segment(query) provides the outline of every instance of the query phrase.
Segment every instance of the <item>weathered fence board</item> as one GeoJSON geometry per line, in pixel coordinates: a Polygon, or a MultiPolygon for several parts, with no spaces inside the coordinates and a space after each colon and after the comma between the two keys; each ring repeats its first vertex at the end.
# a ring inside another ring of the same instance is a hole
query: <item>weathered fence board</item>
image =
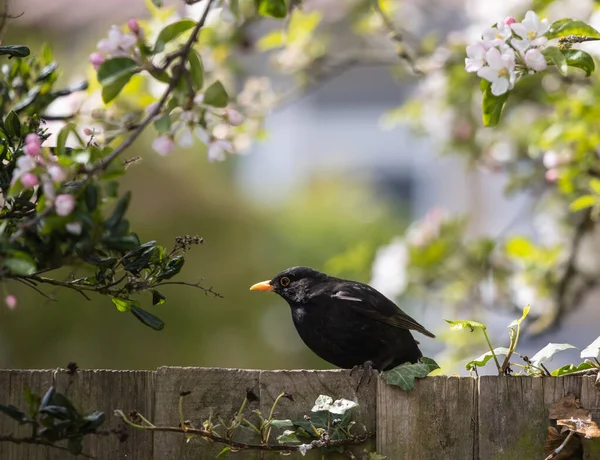
{"type": "Polygon", "coordinates": [[[477,408],[476,379],[464,377],[433,377],[416,382],[415,389],[411,392],[405,392],[398,388],[386,384],[380,379],[377,402],[377,452],[387,456],[391,459],[421,460],[438,459],[473,459],[476,446],[477,408]]]}
{"type": "MultiPolygon", "coordinates": [[[[69,397],[81,412],[103,411],[106,415],[105,430],[117,429],[121,422],[113,415],[114,409],[137,410],[157,425],[179,426],[179,400],[181,392],[192,392],[184,398],[183,417],[197,427],[212,413],[228,423],[238,410],[249,390],[254,396],[245,408],[248,419],[254,420],[253,409],[267,416],[275,399],[282,392],[290,393],[294,399],[282,399],[274,412],[277,418],[300,419],[309,412],[319,394],[359,401],[359,407],[353,411],[354,433],[376,430],[376,438],[369,444],[352,448],[357,455],[366,448],[387,456],[389,460],[543,460],[544,442],[550,421],[548,415],[551,405],[568,394],[576,396],[596,421],[600,421],[600,390],[594,377],[483,377],[479,378],[439,376],[418,380],[413,392],[404,392],[376,377],[368,384],[363,384],[356,395],[356,376],[349,377],[349,371],[262,371],[254,370],[164,367],[154,371],[79,371],[73,376],[64,371],[26,371],[0,370],[0,403],[26,408],[25,387],[39,394],[52,386],[69,397]]],[[[182,434],[129,430],[129,439],[120,444],[115,436],[89,436],[84,440],[84,452],[100,460],[117,460],[210,459],[215,457],[224,447],[194,438],[188,443],[182,434]]],[[[72,458],[66,452],[48,448],[0,442],[0,460],[55,460],[72,458]]],[[[0,413],[0,435],[29,436],[25,428],[0,413]]],[[[600,442],[584,440],[584,460],[600,460],[600,442]]],[[[272,454],[244,450],[231,458],[252,460],[280,458],[272,454]]],[[[258,443],[258,436],[249,431],[241,431],[233,438],[243,442],[258,443]]],[[[320,452],[313,451],[303,458],[298,452],[287,458],[321,459],[320,452]]],[[[335,459],[337,455],[329,454],[324,458],[335,459]]]]}

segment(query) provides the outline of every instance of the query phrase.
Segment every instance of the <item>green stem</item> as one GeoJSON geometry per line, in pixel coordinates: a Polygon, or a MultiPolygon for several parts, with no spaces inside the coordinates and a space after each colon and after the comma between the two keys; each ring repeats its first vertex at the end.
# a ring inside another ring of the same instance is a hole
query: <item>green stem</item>
{"type": "Polygon", "coordinates": [[[499,373],[500,376],[501,374],[501,367],[496,354],[495,355],[494,349],[491,343],[487,333],[486,329],[482,329],[484,336],[490,350],[493,357],[499,373]]]}
{"type": "Polygon", "coordinates": [[[266,437],[264,438],[264,442],[268,444],[268,440],[269,440],[272,428],[272,422],[275,409],[280,400],[285,394],[285,392],[281,392],[275,400],[271,408],[267,422],[268,424],[268,428],[266,433],[266,437]]]}

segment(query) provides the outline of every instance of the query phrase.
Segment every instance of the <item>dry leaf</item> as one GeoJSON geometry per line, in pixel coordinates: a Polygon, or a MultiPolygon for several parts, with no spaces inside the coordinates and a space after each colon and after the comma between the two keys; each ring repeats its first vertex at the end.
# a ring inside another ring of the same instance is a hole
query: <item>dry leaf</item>
{"type": "MultiPolygon", "coordinates": [[[[554,456],[552,460],[581,460],[583,457],[583,445],[580,437],[575,435],[571,437],[568,443],[563,448],[560,453],[554,456]]],[[[555,427],[548,427],[547,436],[544,444],[545,454],[548,456],[552,454],[565,440],[568,434],[569,430],[563,426],[560,431],[555,427]]]]}
{"type": "Polygon", "coordinates": [[[557,425],[564,426],[568,428],[572,431],[582,434],[587,438],[592,439],[600,438],[600,429],[596,423],[590,420],[586,420],[571,418],[572,419],[557,420],[557,425]]]}
{"type": "Polygon", "coordinates": [[[591,421],[592,420],[590,412],[584,408],[582,406],[579,400],[572,394],[568,394],[552,405],[549,411],[549,419],[556,420],[563,419],[578,419],[591,421]]]}

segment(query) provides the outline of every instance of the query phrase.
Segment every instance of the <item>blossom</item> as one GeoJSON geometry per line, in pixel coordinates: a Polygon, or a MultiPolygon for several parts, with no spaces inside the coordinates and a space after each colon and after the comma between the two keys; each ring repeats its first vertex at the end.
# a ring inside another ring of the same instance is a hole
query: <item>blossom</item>
{"type": "Polygon", "coordinates": [[[98,50],[112,57],[124,56],[128,56],[137,42],[137,37],[131,33],[125,34],[117,26],[113,25],[109,30],[107,38],[99,41],[97,45],[98,50]]]}
{"type": "Polygon", "coordinates": [[[128,27],[131,32],[137,35],[138,35],[140,31],[140,27],[139,24],[135,18],[131,18],[128,22],[128,27]]]}
{"type": "Polygon", "coordinates": [[[532,48],[525,52],[524,59],[526,65],[528,69],[538,72],[546,69],[547,67],[546,59],[538,48],[532,48]]]}
{"type": "Polygon", "coordinates": [[[105,61],[105,57],[102,53],[98,52],[94,52],[90,54],[89,59],[95,70],[98,70],[101,64],[105,61]]]}
{"type": "Polygon", "coordinates": [[[5,303],[8,308],[12,310],[16,308],[17,304],[17,300],[16,296],[12,295],[7,295],[5,298],[5,303]]]}
{"type": "Polygon", "coordinates": [[[466,47],[467,58],[465,58],[465,68],[467,72],[476,72],[486,64],[485,57],[486,49],[483,43],[479,42],[478,44],[472,45],[466,47]]]}
{"type": "Polygon", "coordinates": [[[216,138],[212,136],[201,126],[197,126],[195,131],[198,138],[208,147],[207,154],[209,162],[218,161],[224,161],[226,158],[225,152],[232,153],[234,149],[232,144],[228,141],[216,138]]]}
{"type": "Polygon", "coordinates": [[[153,140],[152,148],[161,155],[165,156],[171,154],[175,148],[175,145],[171,136],[167,135],[162,135],[153,140]]]}
{"type": "Polygon", "coordinates": [[[510,16],[509,16],[505,18],[504,23],[505,25],[510,26],[515,23],[516,23],[516,19],[514,17],[510,16]]]}
{"type": "Polygon", "coordinates": [[[228,108],[230,109],[226,109],[225,117],[231,126],[239,126],[243,123],[244,119],[243,115],[241,113],[234,109],[228,108]]]}
{"type": "Polygon", "coordinates": [[[34,157],[38,156],[41,152],[41,140],[38,135],[34,133],[29,133],[25,138],[25,142],[23,150],[26,154],[34,157]]]}
{"type": "Polygon", "coordinates": [[[54,204],[57,215],[62,216],[66,216],[70,214],[74,210],[75,206],[75,197],[70,194],[61,194],[56,197],[54,204]]]}
{"type": "Polygon", "coordinates": [[[82,232],[82,223],[78,221],[74,221],[76,222],[71,222],[66,224],[65,228],[67,232],[72,234],[75,235],[80,235],[82,232]]]}
{"type": "Polygon", "coordinates": [[[486,47],[497,46],[506,42],[506,40],[512,37],[512,32],[511,27],[505,24],[500,24],[496,27],[492,27],[484,31],[482,35],[484,44],[489,45],[486,47]]]}
{"type": "Polygon", "coordinates": [[[48,167],[48,173],[54,182],[64,182],[66,178],[66,174],[64,170],[60,166],[56,165],[52,165],[48,167]]]}
{"type": "Polygon", "coordinates": [[[542,45],[547,41],[547,38],[543,36],[549,29],[550,25],[547,19],[540,20],[536,13],[532,11],[528,11],[525,15],[524,20],[520,23],[514,23],[510,25],[511,30],[522,39],[520,40],[513,40],[513,44],[515,48],[522,49],[530,46],[535,47],[542,45]]]}
{"type": "Polygon", "coordinates": [[[482,77],[492,83],[491,88],[492,95],[499,96],[505,93],[511,88],[514,83],[515,77],[514,69],[515,65],[515,56],[513,51],[508,48],[504,48],[502,55],[499,49],[495,48],[491,48],[486,53],[485,57],[488,65],[481,68],[477,72],[478,76],[482,77]]]}
{"type": "Polygon", "coordinates": [[[39,180],[37,176],[33,173],[27,172],[21,176],[21,182],[25,188],[32,188],[37,185],[39,184],[39,180]]]}

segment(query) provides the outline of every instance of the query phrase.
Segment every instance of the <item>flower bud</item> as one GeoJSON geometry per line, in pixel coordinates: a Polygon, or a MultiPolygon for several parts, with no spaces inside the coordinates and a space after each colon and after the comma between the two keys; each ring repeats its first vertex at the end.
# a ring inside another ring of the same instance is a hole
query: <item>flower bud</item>
{"type": "Polygon", "coordinates": [[[90,54],[89,59],[95,70],[98,70],[101,64],[105,61],[105,57],[102,53],[98,52],[94,52],[90,54]]]}
{"type": "Polygon", "coordinates": [[[39,181],[38,177],[34,174],[29,172],[24,174],[21,177],[21,182],[25,188],[32,188],[37,185],[38,185],[39,181]]]}
{"type": "Polygon", "coordinates": [[[74,210],[75,206],[75,196],[68,194],[62,194],[57,196],[54,204],[57,215],[62,216],[66,216],[70,214],[74,210]]]}

